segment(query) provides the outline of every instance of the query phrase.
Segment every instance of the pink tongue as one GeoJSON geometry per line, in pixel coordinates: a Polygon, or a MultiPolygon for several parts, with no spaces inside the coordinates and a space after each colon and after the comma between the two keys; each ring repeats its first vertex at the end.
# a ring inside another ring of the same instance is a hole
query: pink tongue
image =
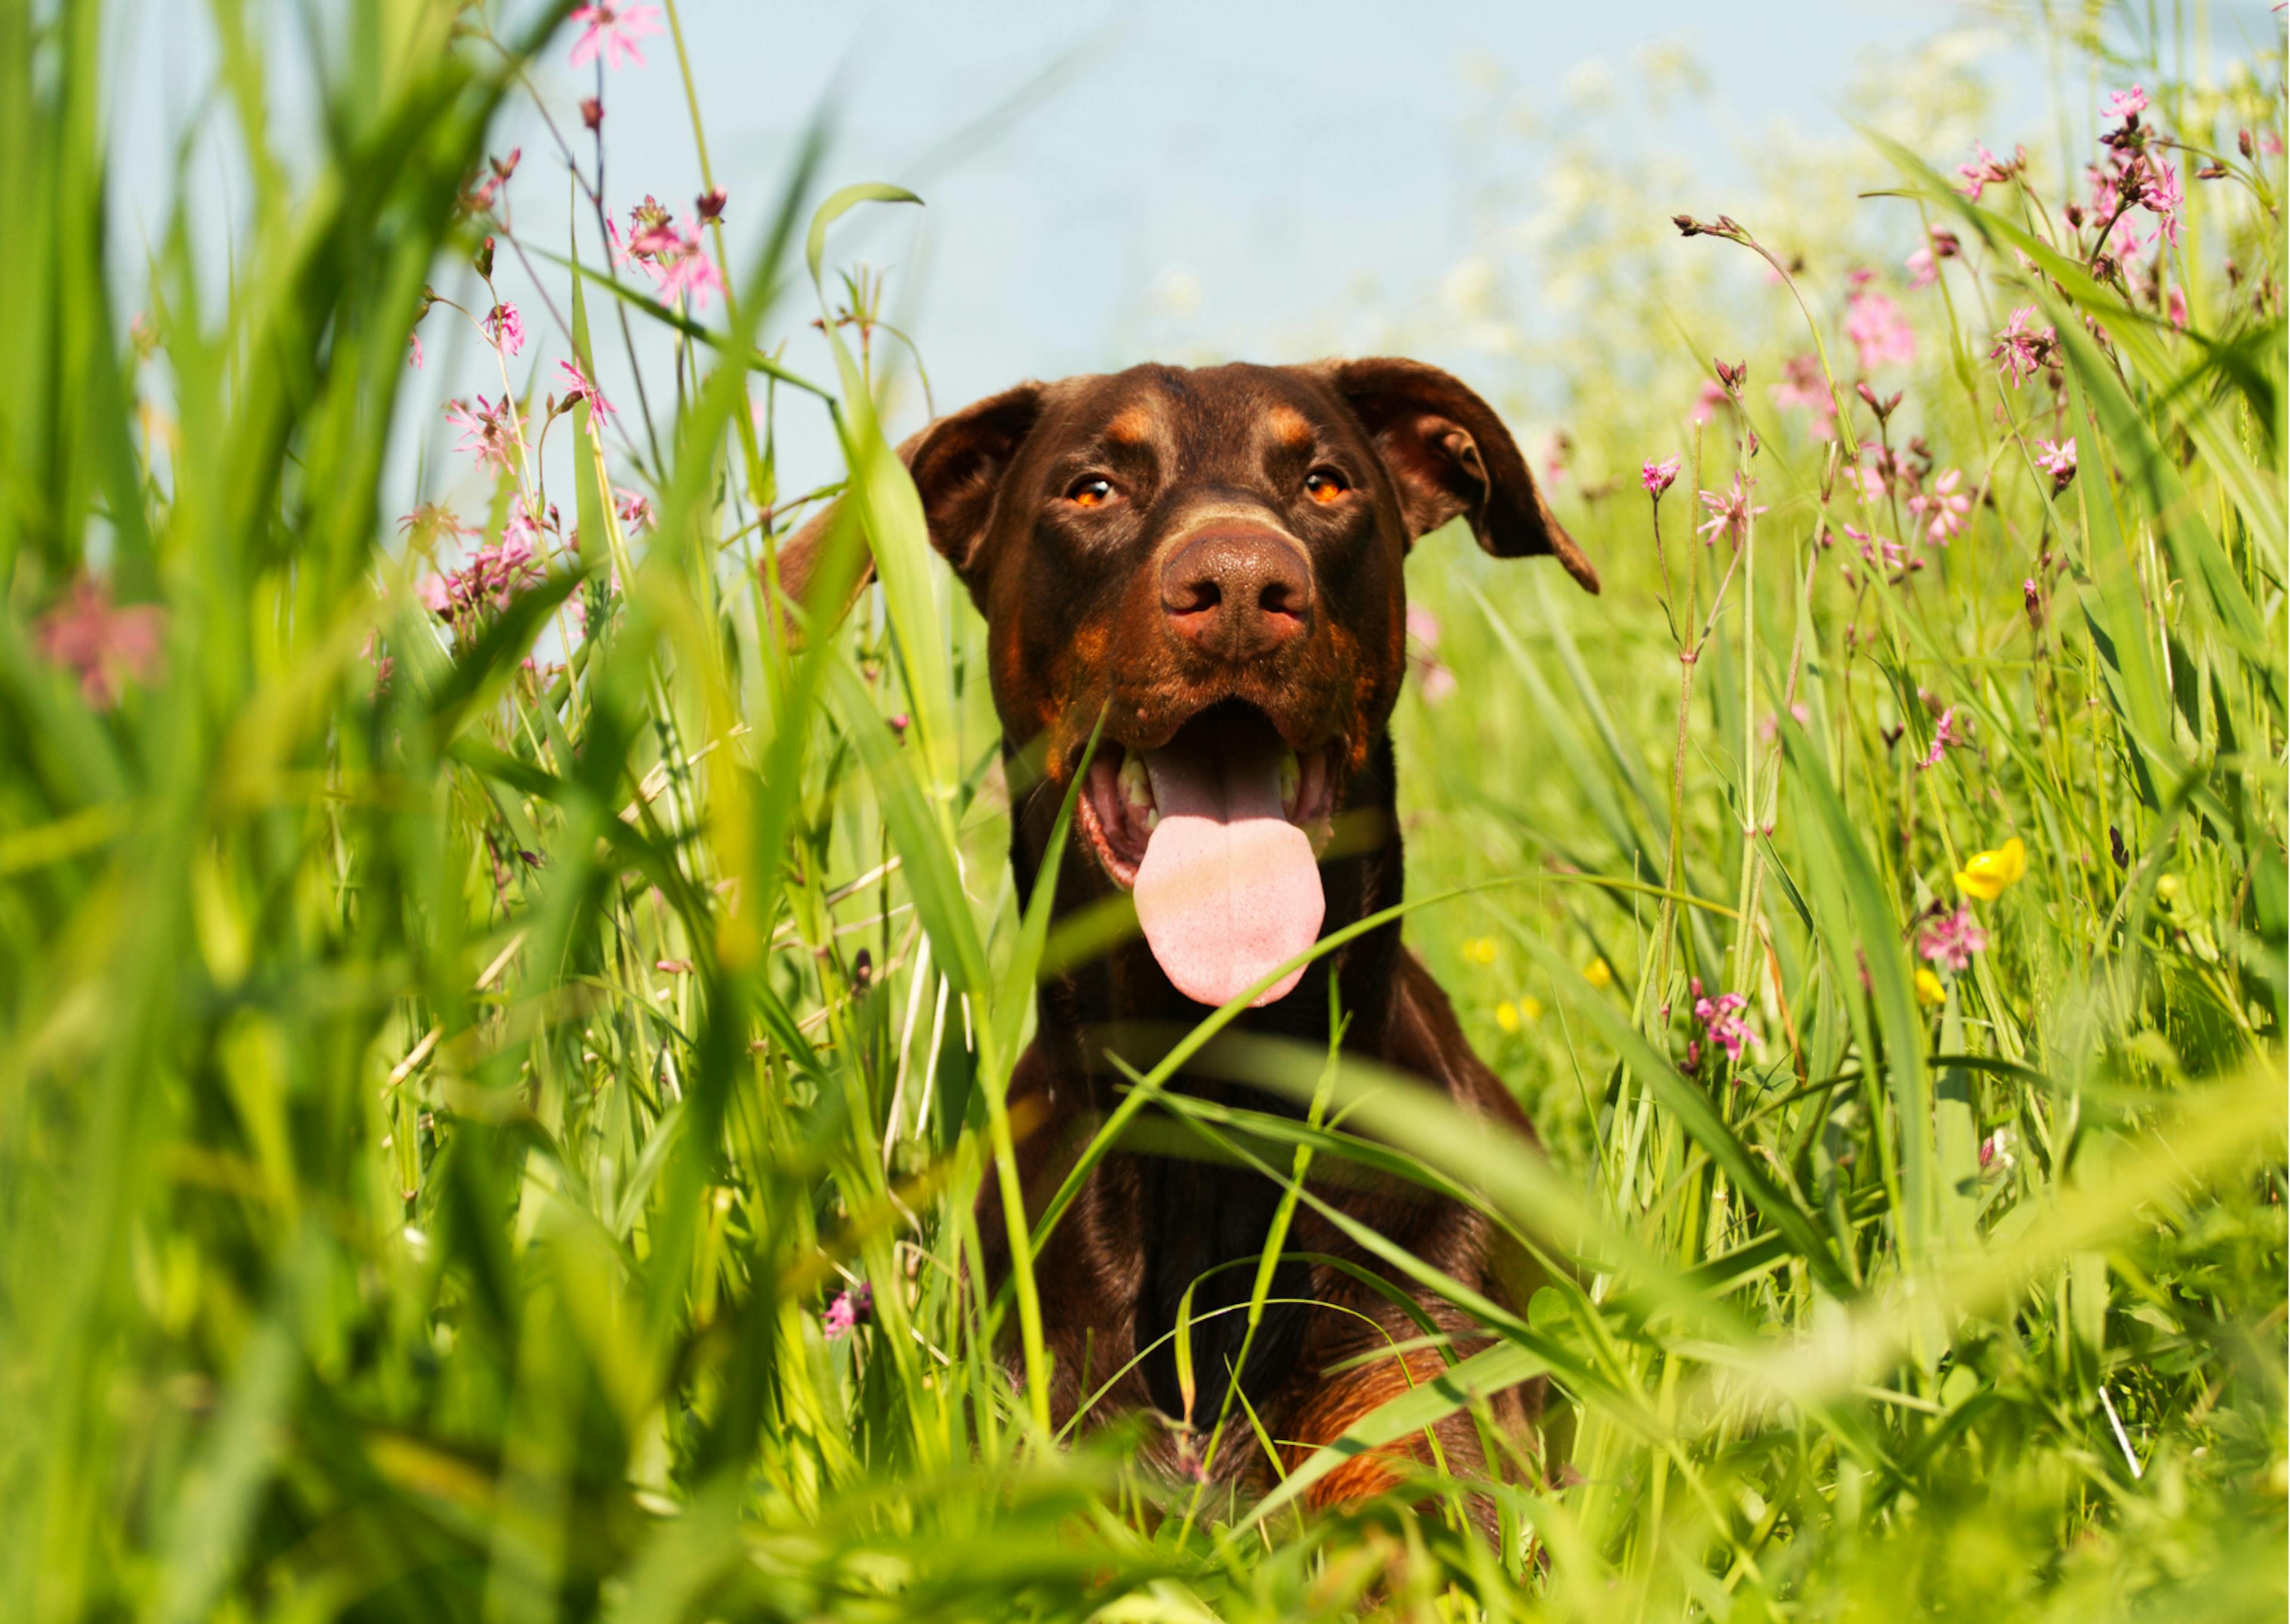
{"type": "MultiPolygon", "coordinates": [[[[1309,838],[1283,815],[1279,783],[1280,747],[1251,748],[1226,732],[1223,739],[1145,754],[1159,817],[1137,873],[1133,895],[1144,936],[1158,964],[1178,990],[1199,1004],[1220,1007],[1317,940],[1325,903],[1309,838]]],[[[1256,996],[1254,1004],[1270,1004],[1289,993],[1303,974],[1299,967],[1256,996]]]]}

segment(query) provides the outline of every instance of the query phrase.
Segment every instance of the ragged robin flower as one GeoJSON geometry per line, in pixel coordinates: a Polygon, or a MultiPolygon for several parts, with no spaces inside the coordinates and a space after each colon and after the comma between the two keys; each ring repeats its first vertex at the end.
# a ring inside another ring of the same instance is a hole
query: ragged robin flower
{"type": "Polygon", "coordinates": [[[493,306],[483,319],[481,325],[486,338],[507,357],[515,357],[524,341],[524,332],[519,311],[513,302],[503,301],[493,306]]]}
{"type": "Polygon", "coordinates": [[[1859,364],[1866,372],[1888,364],[1906,364],[1913,361],[1915,349],[1913,330],[1891,299],[1880,292],[1857,292],[1848,296],[1844,331],[1855,348],[1859,364]]]}
{"type": "Polygon", "coordinates": [[[638,38],[661,33],[661,7],[650,4],[590,4],[573,10],[570,20],[583,27],[583,31],[572,48],[568,65],[576,69],[601,55],[606,66],[616,69],[629,62],[644,67],[645,59],[636,42],[638,38]]]}
{"type": "Polygon", "coordinates": [[[155,604],[115,605],[108,583],[84,575],[74,583],[68,599],[51,609],[37,624],[36,646],[44,661],[77,676],[84,699],[96,709],[113,708],[125,683],[148,684],[159,673],[163,661],[164,610],[155,604]]]}
{"type": "Polygon", "coordinates": [[[1921,935],[1918,947],[1923,956],[1932,964],[1958,973],[1967,968],[1974,956],[1986,949],[1990,939],[1967,906],[1959,905],[1954,913],[1934,923],[1921,935]]]}
{"type": "Polygon", "coordinates": [[[848,1334],[858,1326],[870,1322],[873,1316],[873,1295],[871,1284],[863,1283],[837,1294],[822,1315],[822,1327],[826,1340],[834,1340],[848,1334]]]}
{"type": "Polygon", "coordinates": [[[1939,764],[1950,748],[1962,748],[1966,742],[1955,723],[1956,707],[1950,706],[1943,710],[1936,724],[1932,742],[1926,755],[1917,764],[1919,771],[1926,770],[1939,764]]]}
{"type": "Polygon", "coordinates": [[[463,433],[456,449],[474,453],[480,467],[504,472],[511,470],[512,447],[520,448],[521,435],[513,403],[507,395],[492,404],[482,395],[476,396],[474,407],[459,400],[450,401],[445,409],[446,420],[463,433]]]}
{"type": "Polygon", "coordinates": [[[1746,537],[1750,522],[1755,516],[1767,512],[1767,507],[1750,505],[1750,483],[1737,472],[1731,487],[1724,492],[1700,492],[1700,500],[1711,516],[1697,528],[1707,544],[1713,544],[1722,533],[1738,550],[1746,537]]]}
{"type": "Polygon", "coordinates": [[[1691,980],[1693,1018],[1703,1025],[1703,1036],[1710,1044],[1725,1049],[1729,1061],[1738,1061],[1744,1045],[1756,1036],[1740,1014],[1747,1006],[1747,997],[1736,993],[1724,993],[1713,999],[1705,995],[1699,977],[1691,980]]]}
{"type": "Polygon", "coordinates": [[[1998,332],[1988,358],[1997,363],[2016,389],[2023,380],[2039,372],[2052,358],[2057,343],[2055,329],[2046,324],[2039,329],[2034,325],[2038,312],[2034,306],[2022,306],[2013,310],[2007,325],[1998,332]]]}

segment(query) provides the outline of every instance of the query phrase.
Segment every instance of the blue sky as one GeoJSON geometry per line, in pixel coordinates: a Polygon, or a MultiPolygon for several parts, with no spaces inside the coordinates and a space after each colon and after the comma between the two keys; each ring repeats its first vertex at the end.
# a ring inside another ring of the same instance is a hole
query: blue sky
{"type": "MultiPolygon", "coordinates": [[[[1491,188],[1531,186],[1536,164],[1589,104],[1631,90],[1653,53],[1695,60],[1706,84],[1625,137],[1688,156],[1703,179],[1693,196],[1646,198],[1652,211],[1725,209],[1751,142],[1845,135],[1854,74],[1900,62],[1941,29],[1979,27],[1993,10],[1874,0],[1407,5],[1348,0],[1165,0],[1147,7],[972,3],[785,6],[686,0],[681,10],[717,178],[730,192],[734,248],[760,226],[801,132],[824,107],[836,133],[821,188],[864,179],[910,185],[927,207],[862,211],[837,231],[830,260],[861,257],[891,274],[891,310],[923,348],[941,410],[1030,376],[1127,364],[1175,332],[1238,349],[1277,348],[1303,315],[1359,300],[1421,298],[1470,249],[1491,188]],[[1485,133],[1496,107],[1517,126],[1496,139],[1485,133]]],[[[118,31],[124,73],[116,94],[121,233],[131,244],[162,219],[172,141],[207,76],[203,7],[130,0],[118,31]]],[[[612,200],[621,210],[648,191],[683,210],[701,188],[676,53],[665,36],[645,41],[648,64],[606,76],[612,200]]],[[[1996,144],[2047,123],[2054,92],[2044,58],[1998,33],[1987,45],[1996,144]]],[[[516,182],[518,229],[551,247],[564,241],[564,172],[537,118],[520,109],[503,135],[526,154],[516,182]]],[[[492,374],[432,338],[433,364],[407,410],[429,414],[442,394],[481,386],[492,374]]],[[[535,74],[539,90],[568,130],[589,79],[567,70],[561,44],[535,74]]],[[[774,319],[795,364],[824,375],[826,357],[793,306],[774,319]]],[[[789,423],[790,475],[832,471],[817,425],[789,423]]],[[[280,6],[275,56],[282,106],[295,108],[293,7],[280,6]]],[[[2262,4],[2220,3],[2217,30],[2274,26],[2262,4]]],[[[220,213],[221,162],[210,155],[194,172],[220,213]]],[[[920,419],[911,390],[894,404],[901,425],[920,419]]]]}

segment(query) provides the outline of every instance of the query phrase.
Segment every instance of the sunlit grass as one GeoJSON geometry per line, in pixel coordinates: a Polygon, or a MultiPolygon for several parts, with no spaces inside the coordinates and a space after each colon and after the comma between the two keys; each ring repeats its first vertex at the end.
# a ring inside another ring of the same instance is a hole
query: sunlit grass
{"type": "MultiPolygon", "coordinates": [[[[1411,876],[1407,932],[1541,1132],[1548,1156],[1494,1141],[1399,1078],[1274,1045],[1227,1043],[1225,1063],[1325,1111],[1310,1119],[1209,1108],[1144,1078],[1124,1111],[1139,1132],[1275,1170],[1360,1156],[1478,1203],[1519,1244],[1540,1286],[1485,1313],[1494,1344],[1362,1425],[1363,1443],[1403,1436],[1528,1372],[1549,1378],[1545,1431],[1496,1485],[1436,1481],[1338,1516],[1297,1511],[1319,1458],[1258,1504],[1204,1496],[1133,1465],[1125,1427],[1059,1438],[1002,1366],[1043,1360],[1028,1285],[982,1300],[980,1226],[1011,1231],[1007,1088],[1041,970],[1089,947],[1016,908],[979,623],[935,559],[875,405],[901,355],[871,273],[836,271],[836,220],[905,195],[861,185],[810,209],[821,154],[741,187],[777,225],[742,266],[701,208],[634,220],[623,196],[586,200],[576,242],[519,239],[486,141],[525,51],[610,46],[595,17],[500,42],[437,6],[365,0],[330,16],[318,148],[277,164],[253,45],[220,29],[253,196],[227,288],[167,221],[132,323],[107,297],[100,7],[0,16],[0,202],[12,269],[0,308],[0,1612],[12,1619],[1040,1618],[2279,1618],[2284,1603],[2285,427],[2280,50],[2214,92],[2141,68],[2152,106],[2098,117],[2134,253],[2084,178],[2030,174],[1873,140],[1903,241],[1865,285],[1823,244],[1763,242],[1794,295],[1669,313],[1746,377],[1722,384],[1614,312],[1639,382],[1583,380],[1553,498],[1607,579],[1599,599],[1437,534],[1411,562],[1417,674],[1397,718],[1411,876]],[[384,476],[412,333],[467,318],[503,354],[471,440],[402,526],[384,476]],[[803,639],[772,604],[775,549],[823,494],[782,487],[773,428],[792,412],[830,413],[851,478],[803,639]],[[677,346],[607,417],[587,381],[653,326],[677,346]],[[476,259],[501,310],[429,306],[476,259]],[[817,315],[829,342],[816,372],[775,347],[817,315]],[[870,557],[876,578],[840,633],[820,631],[870,557]],[[1477,1492],[1501,1510],[1500,1549],[1468,1532],[1477,1492]]],[[[622,8],[658,73],[705,40],[675,9],[622,8]]],[[[1761,273],[1754,219],[1672,244],[1761,273]]]]}

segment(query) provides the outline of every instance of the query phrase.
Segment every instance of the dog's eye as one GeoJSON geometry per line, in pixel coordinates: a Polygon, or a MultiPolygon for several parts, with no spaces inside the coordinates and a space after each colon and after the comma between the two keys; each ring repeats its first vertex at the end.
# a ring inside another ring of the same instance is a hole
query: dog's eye
{"type": "Polygon", "coordinates": [[[1117,490],[1111,481],[1102,476],[1088,475],[1077,479],[1068,490],[1066,499],[1079,506],[1091,508],[1112,500],[1117,490]]]}
{"type": "Polygon", "coordinates": [[[1341,476],[1332,469],[1323,468],[1315,469],[1307,476],[1304,484],[1305,492],[1317,502],[1325,504],[1334,501],[1347,492],[1349,487],[1341,476]]]}

